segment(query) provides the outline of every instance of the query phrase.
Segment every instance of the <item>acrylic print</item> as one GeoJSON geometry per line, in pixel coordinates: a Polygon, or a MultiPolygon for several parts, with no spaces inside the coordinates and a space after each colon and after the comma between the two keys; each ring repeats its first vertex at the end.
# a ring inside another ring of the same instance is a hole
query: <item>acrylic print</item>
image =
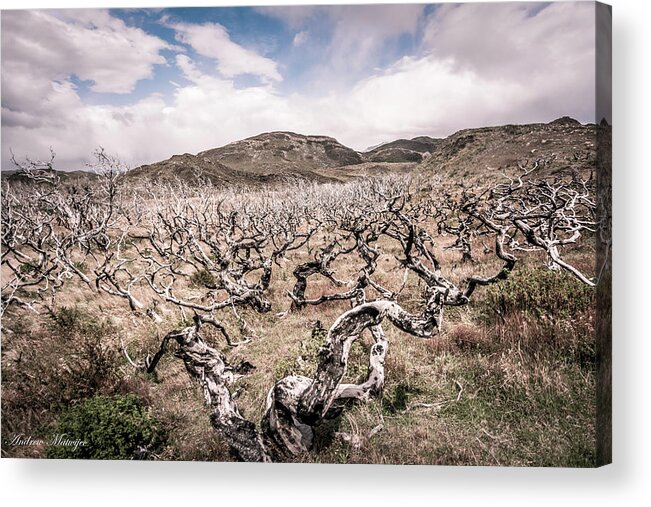
{"type": "Polygon", "coordinates": [[[6,10],[2,12],[2,458],[25,458],[594,467],[610,462],[610,7],[592,2],[513,3],[69,10],[6,10]]]}

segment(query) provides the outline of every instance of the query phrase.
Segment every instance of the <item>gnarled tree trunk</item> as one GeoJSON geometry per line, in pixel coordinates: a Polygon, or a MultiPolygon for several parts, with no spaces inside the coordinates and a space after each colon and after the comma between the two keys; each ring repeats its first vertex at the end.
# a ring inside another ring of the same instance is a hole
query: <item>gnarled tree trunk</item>
{"type": "Polygon", "coordinates": [[[432,297],[422,315],[416,316],[408,313],[395,302],[384,300],[364,303],[342,314],[331,327],[325,344],[319,352],[320,360],[314,379],[297,376],[286,377],[277,383],[269,394],[267,410],[263,425],[265,436],[281,448],[286,455],[295,456],[311,449],[314,428],[327,417],[335,401],[346,398],[354,398],[367,402],[372,395],[380,395],[384,386],[384,361],[388,346],[381,324],[385,318],[401,330],[413,335],[426,338],[437,333],[441,306],[438,298],[432,297]],[[376,343],[371,347],[367,380],[359,385],[340,383],[346,372],[349,353],[352,345],[365,329],[370,329],[376,343]]]}
{"type": "Polygon", "coordinates": [[[225,356],[205,343],[199,333],[201,319],[195,319],[196,325],[169,333],[164,340],[160,350],[149,367],[152,372],[171,338],[178,343],[179,349],[176,355],[182,359],[190,376],[202,386],[205,398],[212,411],[210,418],[213,427],[230,447],[236,458],[245,461],[276,461],[294,457],[310,450],[314,441],[314,429],[328,416],[334,402],[341,399],[355,399],[366,401],[382,392],[384,384],[384,360],[389,346],[381,326],[385,318],[401,330],[419,337],[429,337],[437,332],[441,305],[440,298],[431,297],[423,314],[416,316],[408,313],[395,302],[385,300],[363,303],[342,314],[329,330],[326,342],[319,352],[320,361],[314,379],[292,375],[279,380],[269,392],[261,431],[251,422],[241,416],[228,388],[240,373],[239,369],[228,365],[225,356]],[[349,353],[352,345],[367,328],[371,331],[376,343],[371,347],[367,380],[360,384],[341,384],[347,368],[349,353]]]}

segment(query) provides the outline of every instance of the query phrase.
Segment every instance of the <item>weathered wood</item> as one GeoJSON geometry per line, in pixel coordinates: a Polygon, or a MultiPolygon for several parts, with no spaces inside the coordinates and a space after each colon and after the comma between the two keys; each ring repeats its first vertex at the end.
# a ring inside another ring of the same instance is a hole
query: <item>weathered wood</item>
{"type": "Polygon", "coordinates": [[[236,369],[230,366],[222,353],[207,345],[199,334],[202,318],[196,317],[194,326],[170,332],[164,338],[159,351],[148,366],[148,371],[153,372],[172,339],[179,344],[175,355],[183,360],[189,376],[201,385],[207,403],[211,409],[210,421],[213,427],[225,441],[238,459],[246,461],[275,461],[293,457],[310,450],[314,441],[314,430],[328,415],[334,401],[344,399],[367,401],[373,396],[381,394],[384,386],[384,361],[388,348],[388,342],[381,327],[382,321],[386,318],[398,328],[420,337],[430,337],[438,330],[437,321],[441,306],[432,299],[428,308],[419,316],[411,315],[393,301],[376,301],[359,305],[341,315],[329,330],[326,342],[319,353],[319,365],[314,379],[292,375],[279,380],[268,393],[265,414],[261,423],[262,432],[258,431],[254,423],[241,416],[228,388],[236,376],[236,369]],[[365,329],[370,329],[376,343],[371,347],[367,380],[361,384],[340,384],[346,370],[351,346],[365,329]]]}
{"type": "Polygon", "coordinates": [[[352,398],[367,402],[372,396],[381,394],[384,386],[384,360],[389,346],[381,326],[382,321],[386,318],[398,328],[420,337],[432,337],[437,331],[441,306],[437,300],[432,299],[423,314],[418,316],[411,315],[393,301],[376,301],[359,305],[341,315],[329,330],[327,341],[319,353],[319,365],[314,379],[297,376],[289,376],[277,382],[269,394],[263,425],[264,437],[284,456],[293,457],[310,450],[313,443],[314,428],[326,418],[336,400],[352,398]],[[365,329],[370,329],[376,343],[371,347],[367,381],[358,385],[340,383],[346,371],[349,353],[352,345],[365,329]]]}
{"type": "MultiPolygon", "coordinates": [[[[308,301],[304,298],[308,283],[308,278],[319,273],[339,287],[344,283],[337,279],[330,268],[331,263],[340,255],[352,252],[356,246],[355,244],[348,247],[340,247],[338,239],[334,239],[316,253],[313,260],[298,265],[293,271],[293,275],[296,281],[289,295],[292,300],[291,310],[303,308],[307,304],[320,304],[308,301]]],[[[343,238],[344,241],[349,238],[343,238]]]]}
{"type": "Polygon", "coordinates": [[[284,378],[277,382],[269,392],[267,399],[266,411],[262,421],[262,429],[265,440],[269,448],[273,450],[276,459],[285,459],[300,455],[312,448],[314,435],[313,425],[302,422],[297,415],[299,399],[312,383],[313,379],[302,376],[291,375],[284,378]]]}
{"type": "Polygon", "coordinates": [[[380,325],[369,327],[375,341],[370,350],[369,369],[367,380],[361,384],[341,384],[337,387],[335,395],[335,400],[346,398],[354,398],[365,402],[370,400],[371,396],[378,396],[383,392],[384,386],[384,364],[385,358],[389,345],[382,329],[380,325]]]}
{"type": "MultiPolygon", "coordinates": [[[[371,354],[371,360],[384,357],[379,352],[386,353],[386,345],[382,332],[377,330],[385,318],[401,330],[420,337],[430,337],[437,332],[441,305],[432,297],[422,315],[414,316],[402,309],[396,302],[383,300],[362,304],[342,314],[330,329],[326,343],[319,352],[320,360],[314,380],[300,399],[298,409],[298,417],[302,422],[313,425],[323,418],[337,396],[339,385],[346,371],[348,356],[351,346],[364,330],[371,327],[376,328],[374,335],[378,341],[375,355],[371,354]]],[[[374,385],[372,378],[369,386],[374,385]]]]}
{"type": "Polygon", "coordinates": [[[233,382],[237,371],[227,363],[225,356],[215,349],[207,345],[198,333],[200,320],[197,325],[174,331],[165,336],[161,349],[148,369],[152,372],[165,350],[170,340],[175,340],[178,344],[176,355],[182,359],[190,377],[199,383],[202,388],[206,402],[211,409],[210,420],[213,427],[226,442],[237,459],[244,461],[257,461],[268,462],[272,461],[272,456],[262,438],[254,423],[244,418],[239,412],[228,387],[233,382]]]}

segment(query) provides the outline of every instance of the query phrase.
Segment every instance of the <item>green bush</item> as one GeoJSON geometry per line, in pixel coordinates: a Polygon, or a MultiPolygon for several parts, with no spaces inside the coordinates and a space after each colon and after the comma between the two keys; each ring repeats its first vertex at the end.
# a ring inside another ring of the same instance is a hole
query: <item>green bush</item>
{"type": "Polygon", "coordinates": [[[82,403],[62,412],[46,453],[48,458],[98,459],[130,459],[146,457],[161,444],[161,436],[157,422],[148,412],[136,395],[130,394],[113,397],[97,396],[86,400],[82,403]],[[74,446],[73,442],[83,442],[83,444],[74,446]]]}
{"type": "Polygon", "coordinates": [[[38,266],[34,264],[28,262],[20,265],[19,271],[23,274],[31,274],[36,272],[38,268],[38,266]]]}
{"type": "Polygon", "coordinates": [[[382,399],[382,407],[385,414],[392,415],[406,410],[411,399],[415,395],[422,394],[423,390],[417,387],[411,385],[407,382],[399,382],[386,391],[382,399]]]}
{"type": "Polygon", "coordinates": [[[213,274],[209,271],[205,269],[197,271],[192,275],[190,279],[193,285],[197,287],[206,287],[210,288],[215,286],[215,280],[213,274]]]}
{"type": "Polygon", "coordinates": [[[309,377],[314,376],[319,360],[319,351],[324,344],[327,336],[327,331],[321,326],[321,322],[317,320],[317,325],[312,330],[311,334],[304,337],[297,346],[291,348],[285,357],[279,357],[275,363],[273,368],[274,378],[279,379],[283,378],[289,375],[301,375],[309,377]]]}
{"type": "Polygon", "coordinates": [[[17,353],[12,354],[13,360],[2,362],[2,389],[3,431],[18,433],[32,434],[39,427],[49,427],[61,412],[89,398],[100,395],[109,396],[137,391],[142,398],[147,398],[149,382],[123,367],[125,361],[116,343],[118,339],[118,330],[109,320],[96,318],[74,307],[54,309],[47,320],[41,319],[36,321],[29,315],[23,318],[15,316],[6,324],[12,332],[10,344],[17,353]]]}
{"type": "Polygon", "coordinates": [[[81,322],[84,317],[83,313],[76,308],[78,307],[65,307],[65,306],[52,313],[51,317],[55,328],[59,331],[64,331],[69,332],[78,328],[79,328],[81,322]]]}
{"type": "Polygon", "coordinates": [[[65,307],[65,305],[51,314],[52,322],[52,330],[58,332],[63,338],[77,338],[81,335],[88,337],[97,338],[111,334],[116,331],[109,321],[105,320],[98,320],[92,316],[76,307],[65,307]]]}
{"type": "Polygon", "coordinates": [[[81,261],[77,262],[74,262],[73,265],[75,268],[82,272],[87,272],[88,270],[88,266],[85,262],[81,261]]]}
{"type": "Polygon", "coordinates": [[[542,267],[526,267],[515,271],[504,281],[488,287],[479,305],[484,314],[491,320],[496,316],[504,317],[509,314],[521,312],[538,318],[553,317],[557,319],[568,319],[579,313],[585,311],[595,305],[595,292],[593,288],[586,285],[565,271],[555,271],[542,267]]]}

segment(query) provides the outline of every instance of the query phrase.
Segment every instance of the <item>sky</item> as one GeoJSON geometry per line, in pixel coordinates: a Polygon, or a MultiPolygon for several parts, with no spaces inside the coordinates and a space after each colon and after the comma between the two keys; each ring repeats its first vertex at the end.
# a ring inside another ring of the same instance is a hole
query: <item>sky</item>
{"type": "Polygon", "coordinates": [[[12,169],[11,156],[49,159],[49,146],[56,152],[55,167],[62,170],[83,169],[100,146],[132,167],[165,159],[174,154],[195,153],[264,132],[279,130],[333,137],[357,151],[395,139],[427,135],[441,138],[461,129],[511,123],[546,122],[567,114],[583,122],[595,122],[595,18],[593,2],[559,2],[555,3],[426,4],[136,9],[7,10],[2,12],[2,88],[1,169],[12,169]]]}

